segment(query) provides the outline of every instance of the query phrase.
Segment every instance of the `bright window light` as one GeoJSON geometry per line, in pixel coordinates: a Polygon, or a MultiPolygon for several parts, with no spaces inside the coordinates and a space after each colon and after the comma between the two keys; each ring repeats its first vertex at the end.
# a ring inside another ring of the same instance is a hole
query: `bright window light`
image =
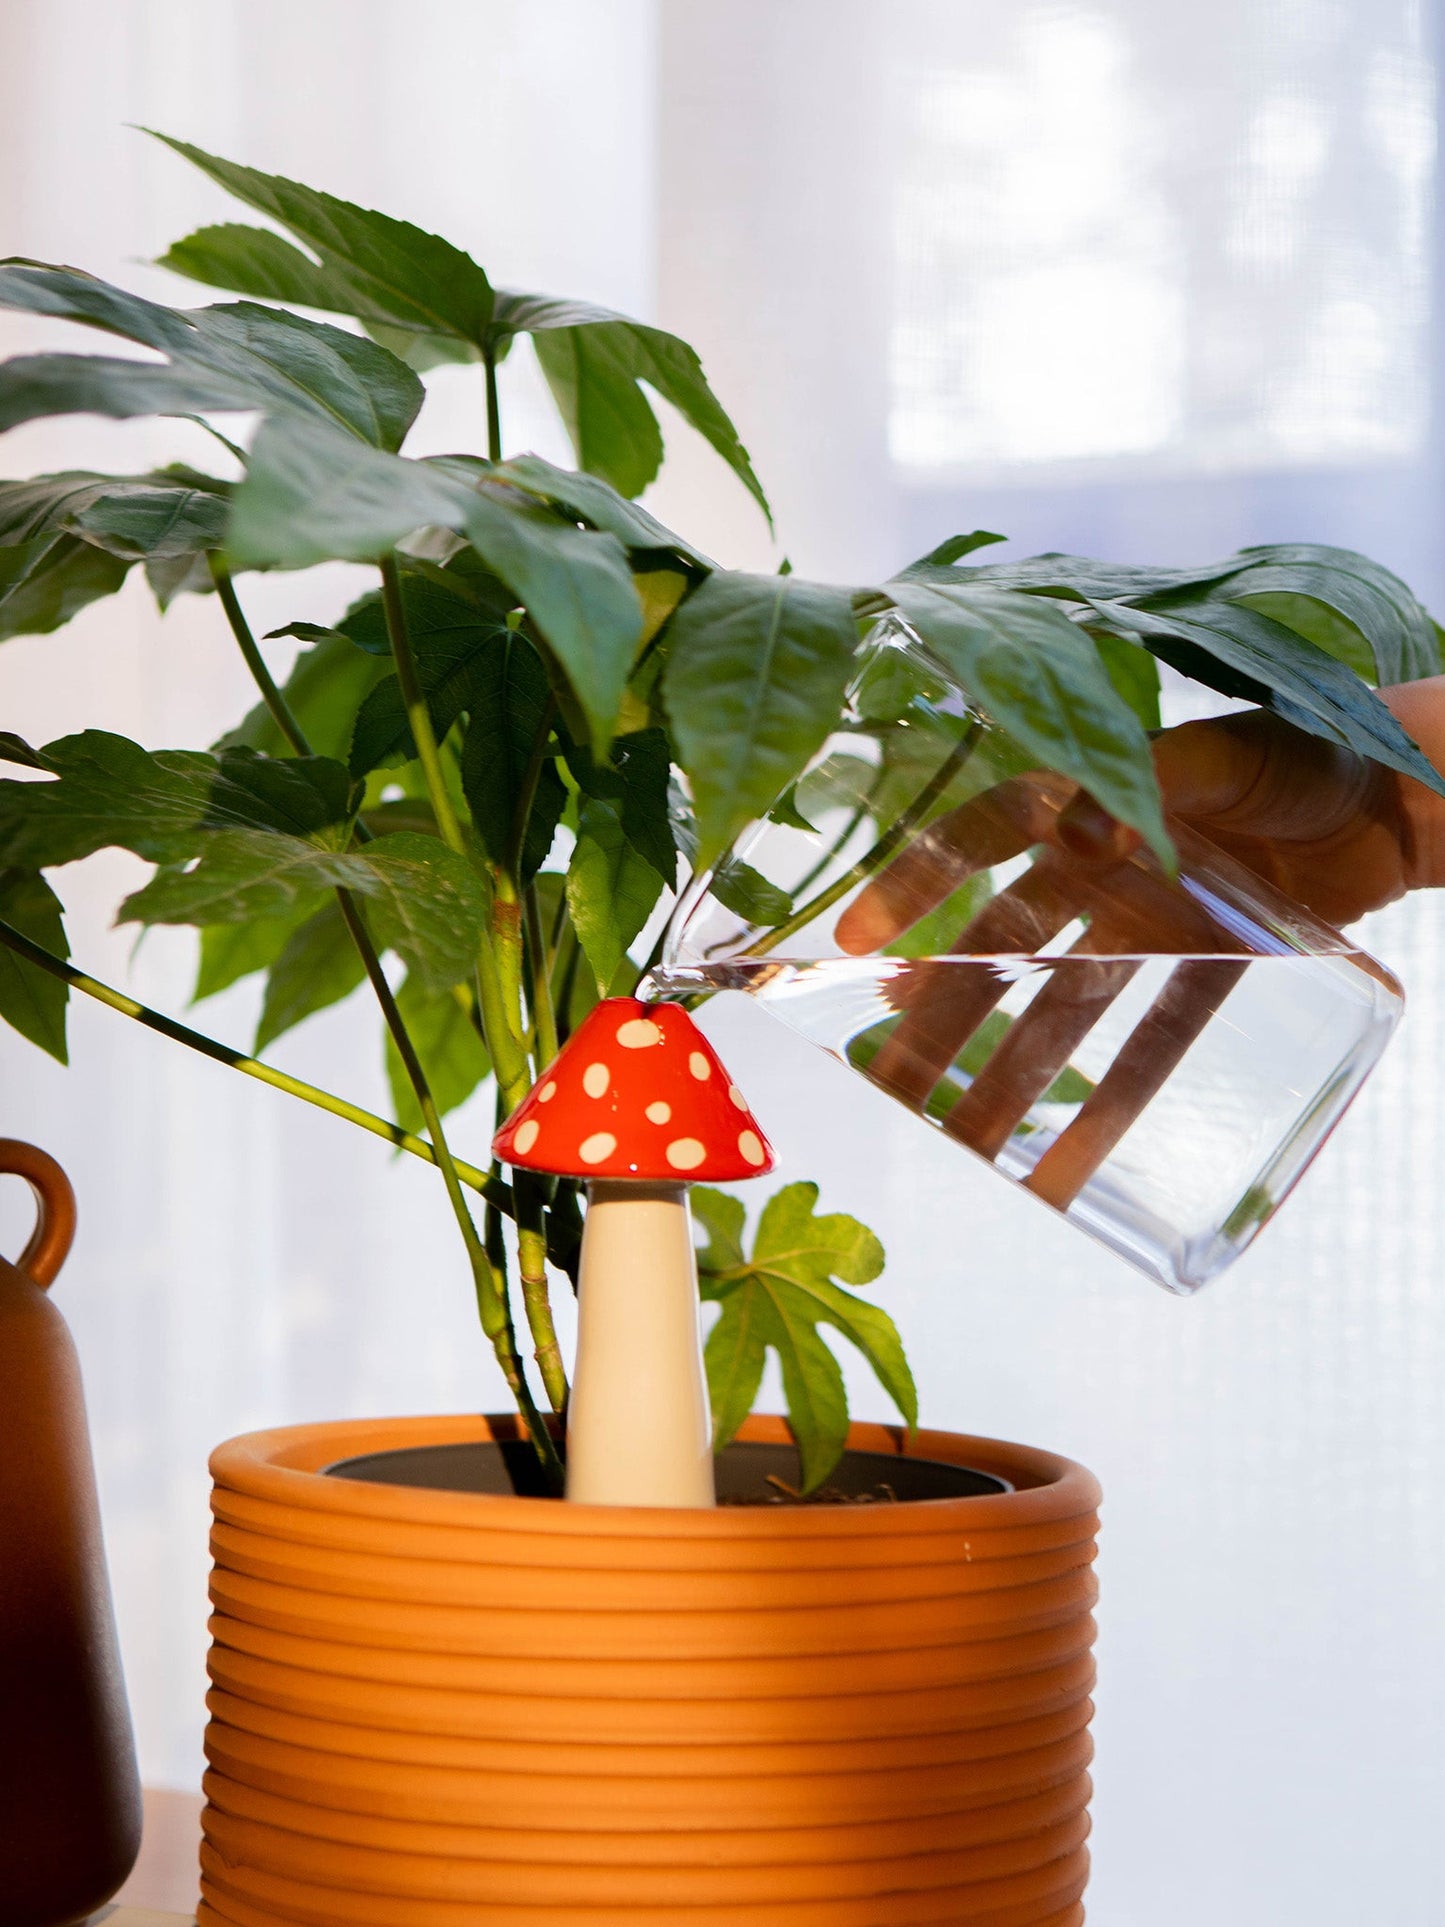
{"type": "Polygon", "coordinates": [[[1335,0],[1335,4],[1218,0],[1210,9],[1159,9],[1147,0],[1019,0],[1007,10],[967,0],[930,17],[931,38],[900,53],[895,80],[890,449],[901,468],[1037,479],[1040,466],[1107,468],[1131,475],[1344,464],[1409,456],[1425,429],[1429,196],[1435,146],[1434,85],[1417,0],[1335,0]]]}

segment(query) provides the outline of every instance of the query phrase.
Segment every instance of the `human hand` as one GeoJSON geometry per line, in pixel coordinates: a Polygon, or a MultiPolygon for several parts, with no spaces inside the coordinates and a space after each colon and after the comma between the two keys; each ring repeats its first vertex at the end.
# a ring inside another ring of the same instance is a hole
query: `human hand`
{"type": "MultiPolygon", "coordinates": [[[[1001,785],[936,822],[858,894],[836,926],[840,947],[854,955],[883,949],[975,872],[1042,844],[1029,871],[985,905],[958,936],[953,954],[1036,954],[1080,915],[1089,925],[1068,954],[1078,961],[1047,982],[942,1120],[947,1132],[992,1158],[1137,969],[1130,952],[1217,953],[1182,963],[1073,1124],[1042,1159],[1029,1184],[1063,1208],[1162,1084],[1246,967],[1217,956],[1233,946],[1188,898],[1160,893],[1128,860],[1141,841],[1065,782],[1030,777],[1001,785]]],[[[1328,921],[1345,923],[1423,883],[1445,882],[1445,806],[1422,785],[1258,710],[1178,727],[1157,737],[1154,755],[1166,806],[1180,822],[1328,921]]],[[[868,1065],[868,1076],[914,1108],[921,1108],[1004,993],[989,975],[924,962],[908,968],[889,989],[901,1017],[868,1065]]],[[[1384,700],[1437,764],[1445,764],[1445,677],[1381,692],[1384,700]]]]}

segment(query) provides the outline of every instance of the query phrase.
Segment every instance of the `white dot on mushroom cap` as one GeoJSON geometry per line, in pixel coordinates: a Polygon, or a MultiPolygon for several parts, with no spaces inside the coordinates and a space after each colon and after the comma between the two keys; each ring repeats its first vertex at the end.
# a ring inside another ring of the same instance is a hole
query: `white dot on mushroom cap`
{"type": "Polygon", "coordinates": [[[657,1100],[647,1105],[645,1114],[649,1121],[659,1125],[667,1123],[671,1119],[672,1111],[671,1105],[665,1101],[657,1100]]]}
{"type": "Polygon", "coordinates": [[[617,1042],[625,1048],[632,1049],[648,1048],[660,1042],[662,1034],[657,1024],[646,1018],[635,1018],[622,1023],[617,1032],[617,1042]]]}
{"type": "Polygon", "coordinates": [[[530,1151],[538,1138],[540,1127],[537,1119],[530,1119],[519,1125],[514,1138],[514,1149],[524,1155],[530,1151]]]}
{"type": "Polygon", "coordinates": [[[698,1051],[693,1051],[689,1058],[689,1068],[693,1076],[700,1081],[706,1081],[711,1075],[711,1066],[706,1056],[698,1051]]]}
{"type": "Polygon", "coordinates": [[[579,1157],[584,1164],[595,1165],[606,1159],[617,1149],[617,1138],[610,1133],[600,1132],[592,1135],[583,1141],[579,1149],[579,1157]]]}
{"type": "Polygon", "coordinates": [[[706,1155],[705,1145],[696,1138],[686,1137],[674,1141],[667,1146],[665,1155],[669,1164],[677,1170],[692,1170],[702,1163],[706,1155]]]}
{"type": "Polygon", "coordinates": [[[745,1112],[747,1108],[746,1101],[737,1085],[729,1085],[728,1096],[736,1108],[745,1112]]]}
{"type": "Polygon", "coordinates": [[[555,1081],[549,1080],[539,1091],[539,1101],[545,1103],[550,1101],[556,1094],[557,1086],[555,1081]]]}
{"type": "Polygon", "coordinates": [[[606,1093],[610,1082],[610,1073],[606,1064],[599,1061],[589,1064],[584,1072],[582,1081],[584,1090],[589,1097],[600,1098],[606,1093]]]}
{"type": "Polygon", "coordinates": [[[742,1156],[752,1165],[759,1166],[764,1164],[766,1155],[762,1144],[758,1136],[750,1130],[745,1130],[738,1137],[738,1148],[742,1156]]]}

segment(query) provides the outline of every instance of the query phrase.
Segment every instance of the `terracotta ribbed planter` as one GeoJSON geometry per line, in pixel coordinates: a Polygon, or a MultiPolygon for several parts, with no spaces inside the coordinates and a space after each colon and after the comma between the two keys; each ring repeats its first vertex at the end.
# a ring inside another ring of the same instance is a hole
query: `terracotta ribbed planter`
{"type": "MultiPolygon", "coordinates": [[[[436,1418],[307,1426],[241,1437],[215,1453],[214,1616],[201,1922],[210,1927],[885,1927],[966,1922],[982,1927],[1078,1927],[1085,1882],[1097,1483],[1084,1469],[1041,1451],[944,1433],[920,1433],[913,1454],[995,1474],[1015,1490],[902,1504],[661,1510],[581,1506],[317,1476],[354,1455],[448,1442],[514,1438],[512,1421],[436,1418]]],[[[851,1448],[898,1454],[901,1435],[886,1427],[854,1426],[851,1448]]],[[[780,1420],[752,1419],[745,1440],[786,1441],[780,1420]]]]}

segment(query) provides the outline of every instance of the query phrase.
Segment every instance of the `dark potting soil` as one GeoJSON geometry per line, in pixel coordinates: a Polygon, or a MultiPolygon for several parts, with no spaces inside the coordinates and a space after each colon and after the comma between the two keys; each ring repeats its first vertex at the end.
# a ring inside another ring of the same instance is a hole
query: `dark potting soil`
{"type": "MultiPolygon", "coordinates": [[[[743,1440],[727,1447],[717,1460],[717,1495],[721,1506],[897,1503],[1002,1493],[1012,1489],[1005,1480],[977,1470],[936,1460],[862,1451],[847,1451],[821,1491],[803,1498],[798,1454],[792,1446],[743,1440]]],[[[497,1442],[472,1442],[400,1449],[357,1456],[325,1468],[327,1476],[367,1482],[503,1496],[548,1497],[534,1452],[524,1440],[497,1442]]]]}

